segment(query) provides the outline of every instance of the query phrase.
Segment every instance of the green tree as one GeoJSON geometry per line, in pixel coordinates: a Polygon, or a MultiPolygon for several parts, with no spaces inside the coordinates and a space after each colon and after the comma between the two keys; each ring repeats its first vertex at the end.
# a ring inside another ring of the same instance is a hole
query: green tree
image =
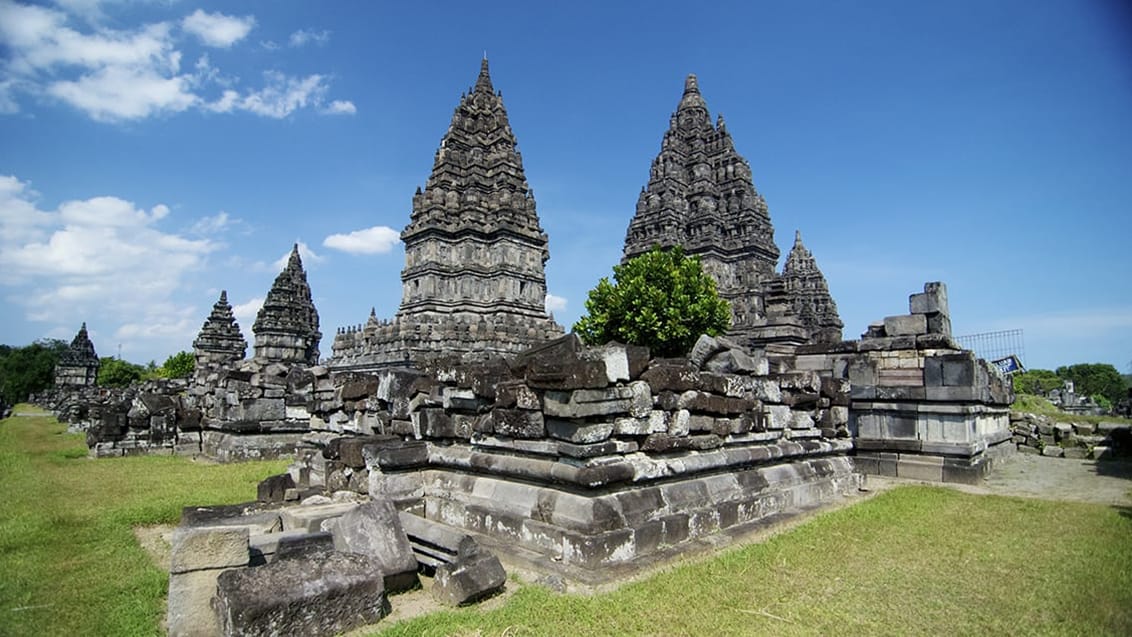
{"type": "Polygon", "coordinates": [[[97,385],[104,387],[126,387],[142,378],[145,371],[145,367],[112,357],[103,357],[101,361],[101,365],[97,378],[97,385]]]}
{"type": "Polygon", "coordinates": [[[68,347],[67,342],[56,339],[40,339],[28,346],[20,347],[0,346],[0,395],[6,403],[11,404],[26,401],[31,394],[50,388],[54,382],[54,370],[60,356],[68,347]]]}
{"type": "Polygon", "coordinates": [[[1047,395],[1049,391],[1062,387],[1065,381],[1052,370],[1038,369],[1032,369],[1025,372],[1013,374],[1012,379],[1015,392],[1019,393],[1043,396],[1047,395]]]}
{"type": "Polygon", "coordinates": [[[158,375],[165,378],[186,378],[192,375],[195,365],[195,358],[190,352],[182,351],[168,357],[164,362],[161,368],[158,369],[158,375]]]}
{"type": "Polygon", "coordinates": [[[1097,396],[1103,396],[1111,403],[1117,403],[1126,395],[1127,387],[1124,379],[1113,365],[1109,364],[1091,363],[1093,364],[1078,364],[1056,368],[1056,373],[1059,377],[1073,382],[1075,392],[1080,395],[1097,396]]]}
{"type": "Polygon", "coordinates": [[[718,335],[730,325],[730,307],[719,296],[713,279],[704,272],[698,257],[686,257],[679,246],[665,251],[658,246],[649,251],[613,268],[613,284],[604,276],[589,294],[586,303],[587,314],[572,327],[584,342],[593,345],[614,341],[647,346],[658,356],[680,356],[687,353],[701,334],[718,335]]]}

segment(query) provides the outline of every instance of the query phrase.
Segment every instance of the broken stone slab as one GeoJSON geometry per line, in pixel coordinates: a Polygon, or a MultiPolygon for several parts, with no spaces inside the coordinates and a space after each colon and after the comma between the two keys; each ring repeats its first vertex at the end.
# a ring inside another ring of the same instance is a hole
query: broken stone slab
{"type": "Polygon", "coordinates": [[[461,539],[455,561],[437,566],[432,592],[435,599],[450,606],[458,606],[473,603],[497,593],[503,589],[506,581],[506,572],[496,556],[480,547],[476,541],[468,535],[461,539]]]}
{"type": "Polygon", "coordinates": [[[285,473],[277,475],[270,476],[262,481],[257,485],[257,500],[261,502],[283,502],[286,498],[286,490],[293,489],[297,486],[289,473],[285,473]]]}
{"type": "Polygon", "coordinates": [[[318,636],[339,634],[363,625],[376,622],[389,613],[381,566],[373,557],[361,554],[332,552],[328,554],[276,561],[258,568],[225,571],[218,579],[214,605],[224,635],[301,635],[318,636]]]}
{"type": "Polygon", "coordinates": [[[728,348],[714,337],[702,334],[697,340],[688,356],[689,361],[696,369],[701,369],[710,357],[728,348]]]}
{"type": "Polygon", "coordinates": [[[385,587],[394,592],[417,587],[417,562],[408,539],[402,527],[396,508],[390,500],[383,498],[376,498],[367,503],[357,506],[341,517],[333,530],[335,548],[340,551],[363,554],[372,557],[378,564],[385,577],[385,587]]]}
{"type": "Polygon", "coordinates": [[[320,530],[323,521],[329,519],[343,516],[359,507],[359,505],[352,503],[334,503],[327,498],[328,504],[303,505],[290,507],[281,510],[280,515],[284,531],[291,530],[304,530],[308,532],[312,532],[320,530]]]}
{"type": "Polygon", "coordinates": [[[243,526],[248,528],[250,533],[267,533],[280,530],[281,524],[278,504],[254,502],[231,505],[199,506],[184,507],[182,511],[181,527],[234,526],[243,526]]]}
{"type": "Polygon", "coordinates": [[[321,531],[313,533],[300,529],[273,533],[253,535],[249,537],[250,562],[251,566],[258,566],[275,560],[310,554],[317,552],[327,553],[333,550],[333,538],[329,532],[321,531]]]}
{"type": "Polygon", "coordinates": [[[884,328],[887,336],[891,337],[908,336],[915,336],[927,333],[927,321],[925,316],[921,314],[913,314],[909,315],[892,316],[884,318],[884,328]]]}

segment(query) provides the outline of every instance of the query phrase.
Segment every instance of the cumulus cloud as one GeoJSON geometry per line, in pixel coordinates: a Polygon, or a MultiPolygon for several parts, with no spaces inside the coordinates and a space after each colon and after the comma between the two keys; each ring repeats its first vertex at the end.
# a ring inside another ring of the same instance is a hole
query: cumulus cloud
{"type": "Polygon", "coordinates": [[[218,245],[206,239],[191,239],[162,229],[160,224],[172,215],[168,207],[159,203],[147,209],[113,195],[64,202],[52,210],[41,209],[30,185],[13,176],[0,176],[0,285],[6,286],[7,301],[21,307],[29,320],[53,324],[66,320],[71,331],[80,319],[118,327],[113,332],[115,338],[132,341],[165,341],[164,349],[184,349],[199,327],[199,309],[179,302],[179,292],[192,274],[202,269],[218,245]]]}
{"type": "Polygon", "coordinates": [[[567,307],[567,299],[553,294],[548,293],[545,298],[545,309],[548,313],[552,313],[560,311],[564,311],[567,307]]]}
{"type": "MultiPolygon", "coordinates": [[[[140,119],[194,109],[225,113],[239,111],[275,118],[285,117],[300,109],[309,108],[323,114],[354,113],[354,105],[347,100],[328,100],[329,82],[327,75],[292,76],[278,70],[265,71],[263,87],[237,87],[238,79],[224,76],[204,54],[191,69],[183,70],[181,42],[188,33],[209,47],[230,48],[244,40],[255,24],[254,16],[237,17],[197,10],[182,19],[179,31],[172,22],[159,22],[112,30],[97,22],[83,29],[70,23],[73,13],[40,6],[26,5],[10,0],[0,0],[0,46],[6,53],[0,64],[0,113],[19,112],[21,94],[62,101],[98,121],[108,122],[140,119]]],[[[89,17],[93,3],[66,3],[63,8],[89,17]]],[[[317,40],[320,32],[303,36],[317,40]]]]}
{"type": "Polygon", "coordinates": [[[208,13],[198,9],[183,19],[181,24],[183,29],[199,38],[205,45],[218,48],[228,48],[245,37],[252,29],[256,22],[254,16],[230,16],[220,13],[208,13]]]}
{"type": "Polygon", "coordinates": [[[251,327],[257,315],[265,300],[264,297],[254,297],[245,302],[233,305],[232,310],[234,315],[239,323],[243,326],[251,327]]]}
{"type": "Polygon", "coordinates": [[[322,243],[325,247],[353,254],[381,254],[390,252],[395,245],[400,241],[399,233],[395,230],[386,226],[376,226],[343,234],[333,234],[326,237],[322,243]]]}
{"type": "Polygon", "coordinates": [[[289,38],[289,45],[292,47],[301,47],[309,43],[312,43],[320,45],[325,44],[329,41],[330,32],[326,30],[317,31],[301,29],[292,33],[289,38]]]}

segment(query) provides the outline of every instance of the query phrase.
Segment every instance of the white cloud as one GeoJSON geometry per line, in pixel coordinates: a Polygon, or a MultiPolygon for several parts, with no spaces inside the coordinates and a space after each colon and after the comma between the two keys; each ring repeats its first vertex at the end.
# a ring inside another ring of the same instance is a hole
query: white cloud
{"type": "Polygon", "coordinates": [[[241,325],[250,328],[264,302],[264,297],[254,297],[243,303],[233,305],[232,309],[233,313],[237,320],[241,325]]]}
{"type": "Polygon", "coordinates": [[[375,226],[373,227],[342,234],[333,234],[326,237],[323,242],[323,246],[352,254],[379,254],[388,253],[400,240],[399,233],[394,229],[384,226],[375,226]]]}
{"type": "MultiPolygon", "coordinates": [[[[0,0],[0,48],[6,52],[0,63],[0,115],[19,112],[21,94],[62,101],[100,122],[135,120],[198,109],[223,113],[239,111],[280,119],[306,107],[322,114],[355,113],[354,105],[347,100],[328,101],[329,82],[326,75],[292,76],[278,70],[265,71],[262,88],[238,87],[238,78],[226,76],[203,54],[191,70],[182,72],[180,42],[184,32],[195,36],[209,46],[229,49],[244,39],[256,23],[253,16],[237,17],[197,10],[180,21],[182,30],[175,30],[170,22],[156,22],[119,30],[103,27],[98,20],[82,29],[69,24],[74,13],[90,19],[91,12],[102,7],[92,2],[67,2],[62,5],[68,12],[0,0]]],[[[324,34],[302,32],[312,42],[324,34]]]]}
{"type": "Polygon", "coordinates": [[[328,88],[322,75],[314,74],[302,79],[285,75],[277,71],[268,71],[264,73],[265,85],[262,89],[252,92],[235,102],[237,108],[259,115],[275,118],[286,117],[296,110],[311,105],[321,104],[328,88]]]}
{"type": "Polygon", "coordinates": [[[182,29],[198,37],[205,45],[220,48],[228,48],[245,37],[255,25],[255,18],[251,16],[230,16],[220,13],[207,13],[200,9],[182,19],[182,29]]]}
{"type": "Polygon", "coordinates": [[[81,319],[101,325],[104,332],[140,351],[147,342],[159,351],[187,349],[199,325],[200,309],[178,301],[190,276],[204,268],[208,258],[219,246],[207,239],[191,239],[160,229],[160,224],[171,216],[169,208],[159,204],[146,209],[118,197],[102,196],[64,202],[53,210],[40,209],[30,185],[12,176],[0,176],[0,285],[4,285],[8,302],[21,307],[29,320],[55,325],[63,321],[71,331],[81,319]]]}
{"type": "Polygon", "coordinates": [[[545,308],[548,313],[552,313],[566,310],[567,306],[567,299],[553,294],[548,293],[545,298],[545,308]]]}
{"type": "Polygon", "coordinates": [[[325,114],[349,114],[351,115],[356,113],[356,107],[351,101],[337,100],[333,100],[322,112],[325,114]]]}
{"type": "Polygon", "coordinates": [[[321,45],[326,44],[329,40],[330,32],[326,30],[318,31],[301,29],[292,33],[289,38],[289,45],[292,47],[301,47],[309,43],[321,45]]]}

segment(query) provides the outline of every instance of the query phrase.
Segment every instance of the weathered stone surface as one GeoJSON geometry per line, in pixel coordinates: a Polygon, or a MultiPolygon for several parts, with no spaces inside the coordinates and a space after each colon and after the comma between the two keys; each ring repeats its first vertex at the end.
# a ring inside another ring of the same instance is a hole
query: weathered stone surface
{"type": "Polygon", "coordinates": [[[383,498],[375,498],[369,502],[358,506],[340,519],[334,531],[334,543],[337,550],[362,554],[372,557],[385,577],[385,586],[391,591],[407,590],[417,584],[417,562],[411,546],[399,520],[398,513],[392,502],[383,498]]]}
{"type": "Polygon", "coordinates": [[[276,561],[261,567],[223,572],[218,579],[215,606],[224,635],[333,635],[379,620],[389,612],[380,564],[371,556],[337,552],[329,554],[276,561]]]}
{"type": "Polygon", "coordinates": [[[457,606],[475,602],[495,594],[503,589],[506,581],[506,573],[497,557],[482,548],[469,536],[465,536],[460,542],[456,558],[452,563],[439,565],[436,569],[432,594],[439,602],[452,606],[457,606]]]}
{"type": "Polygon", "coordinates": [[[300,363],[308,365],[317,365],[319,353],[318,346],[322,335],[319,331],[319,318],[311,297],[311,292],[299,253],[298,244],[295,244],[285,267],[275,280],[264,301],[253,326],[256,358],[273,363],[300,363]]]}
{"type": "Polygon", "coordinates": [[[558,439],[573,443],[590,444],[600,442],[609,438],[613,429],[613,422],[606,422],[590,423],[556,419],[550,419],[545,422],[548,435],[558,439]]]}
{"type": "Polygon", "coordinates": [[[182,573],[199,570],[228,568],[246,566],[249,560],[248,544],[249,532],[247,527],[225,526],[213,526],[209,527],[180,527],[174,531],[171,544],[171,573],[182,573]]]}
{"type": "Polygon", "coordinates": [[[296,485],[292,477],[289,473],[284,473],[266,478],[257,485],[257,500],[263,502],[280,502],[284,501],[287,489],[294,489],[296,485]]]}
{"type": "Polygon", "coordinates": [[[169,580],[166,615],[166,630],[169,637],[214,637],[221,634],[220,624],[211,603],[217,589],[217,579],[224,570],[219,569],[202,570],[171,574],[169,580]]]}
{"type": "Polygon", "coordinates": [[[913,336],[927,333],[927,323],[926,319],[923,315],[915,314],[909,315],[892,316],[884,318],[884,327],[886,335],[890,337],[903,336],[913,336]]]}
{"type": "Polygon", "coordinates": [[[303,505],[288,507],[280,510],[283,530],[295,530],[299,529],[311,532],[319,531],[323,521],[329,519],[340,517],[356,509],[358,505],[350,503],[334,503],[328,499],[325,503],[316,503],[309,497],[303,505]]]}
{"type": "Polygon", "coordinates": [[[501,409],[496,409],[491,412],[491,430],[498,435],[529,439],[540,438],[546,435],[543,412],[537,411],[501,409]]]}

